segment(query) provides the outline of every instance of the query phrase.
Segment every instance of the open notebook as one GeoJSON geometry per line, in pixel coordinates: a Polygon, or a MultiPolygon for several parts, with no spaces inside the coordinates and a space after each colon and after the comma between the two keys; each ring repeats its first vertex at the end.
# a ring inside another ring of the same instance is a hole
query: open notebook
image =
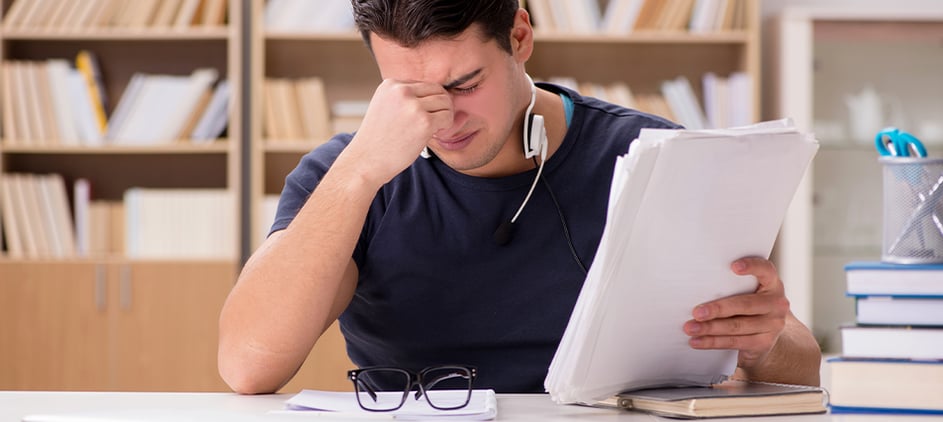
{"type": "Polygon", "coordinates": [[[593,403],[624,391],[665,386],[705,386],[721,382],[735,370],[737,353],[729,350],[697,350],[690,348],[682,327],[695,305],[722,297],[755,291],[755,277],[734,275],[729,266],[734,260],[747,256],[768,257],[789,204],[806,169],[819,146],[812,136],[797,131],[787,119],[746,127],[721,130],[682,130],[644,129],[616,164],[606,224],[598,251],[545,380],[546,389],[557,403],[593,403]]]}

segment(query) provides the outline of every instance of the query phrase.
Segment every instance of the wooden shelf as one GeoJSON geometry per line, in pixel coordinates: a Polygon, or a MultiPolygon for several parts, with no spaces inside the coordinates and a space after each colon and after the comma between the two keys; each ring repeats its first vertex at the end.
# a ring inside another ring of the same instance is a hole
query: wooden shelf
{"type": "Polygon", "coordinates": [[[226,27],[196,27],[184,29],[154,28],[119,28],[83,29],[60,28],[52,29],[25,29],[13,28],[0,30],[0,37],[9,40],[64,40],[87,41],[116,41],[139,42],[153,40],[158,41],[177,40],[181,41],[194,40],[216,40],[225,41],[230,35],[230,29],[226,27]]]}
{"type": "Polygon", "coordinates": [[[324,143],[322,141],[300,140],[283,141],[282,140],[265,140],[263,149],[265,152],[276,153],[306,153],[324,143]]]}
{"type": "MultiPolygon", "coordinates": [[[[672,44],[683,43],[705,44],[716,43],[746,43],[751,35],[750,31],[734,31],[699,34],[684,32],[643,31],[627,35],[556,33],[538,32],[534,33],[536,42],[572,43],[576,44],[587,43],[639,43],[672,44]]],[[[354,42],[362,42],[361,36],[357,33],[338,33],[269,31],[265,33],[265,40],[325,42],[333,41],[354,42]]]]}
{"type": "Polygon", "coordinates": [[[181,144],[154,146],[120,146],[114,145],[97,147],[81,146],[17,146],[6,144],[0,147],[0,151],[6,154],[112,154],[116,155],[137,154],[224,154],[230,151],[229,141],[217,142],[203,145],[181,144]]]}
{"type": "Polygon", "coordinates": [[[109,255],[107,256],[73,257],[63,258],[51,258],[19,259],[13,259],[6,256],[0,256],[0,265],[8,265],[12,264],[21,265],[40,265],[44,266],[55,265],[94,264],[103,264],[107,265],[122,264],[138,264],[169,265],[178,264],[197,265],[201,264],[214,265],[231,265],[233,261],[229,259],[190,259],[184,258],[162,259],[133,259],[118,255],[109,255]]]}

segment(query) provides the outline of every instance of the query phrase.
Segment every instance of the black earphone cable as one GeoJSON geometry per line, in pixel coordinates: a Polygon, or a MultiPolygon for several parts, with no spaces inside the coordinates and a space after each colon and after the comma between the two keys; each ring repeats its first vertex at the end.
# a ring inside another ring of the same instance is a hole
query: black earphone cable
{"type": "MultiPolygon", "coordinates": [[[[580,268],[584,275],[589,274],[586,267],[580,258],[573,243],[565,217],[552,189],[549,183],[542,177],[540,179],[547,190],[554,205],[560,219],[563,231],[563,233],[573,257],[580,268]]],[[[537,164],[536,158],[533,158],[535,165],[537,164]]]]}

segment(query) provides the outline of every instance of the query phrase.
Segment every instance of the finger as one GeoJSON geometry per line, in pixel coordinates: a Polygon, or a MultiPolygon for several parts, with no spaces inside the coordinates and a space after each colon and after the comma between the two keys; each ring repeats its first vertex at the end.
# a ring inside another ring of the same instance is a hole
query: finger
{"type": "Polygon", "coordinates": [[[445,93],[437,95],[430,95],[419,98],[419,103],[422,109],[428,112],[432,112],[447,111],[451,113],[453,107],[451,97],[445,93]]]}
{"type": "Polygon", "coordinates": [[[752,275],[757,279],[758,285],[756,291],[775,290],[782,287],[782,283],[779,277],[776,269],[772,262],[767,259],[759,257],[746,257],[736,260],[731,264],[731,268],[734,273],[738,275],[752,275]]]}
{"type": "Polygon", "coordinates": [[[412,95],[417,98],[422,98],[437,95],[448,95],[448,92],[441,85],[425,82],[410,82],[410,83],[403,84],[410,89],[412,95]]]}
{"type": "Polygon", "coordinates": [[[718,349],[737,350],[748,353],[761,353],[771,348],[776,339],[775,336],[769,333],[762,333],[758,334],[741,336],[700,336],[689,338],[689,344],[691,348],[704,350],[709,349],[718,349]]]}
{"type": "Polygon", "coordinates": [[[728,318],[739,315],[762,315],[766,314],[785,315],[789,308],[789,302],[783,294],[771,294],[751,293],[723,298],[696,306],[692,313],[696,321],[706,321],[724,318],[728,318]]]}
{"type": "Polygon", "coordinates": [[[684,332],[691,336],[732,336],[751,335],[770,332],[778,332],[782,330],[785,324],[784,319],[772,318],[766,318],[758,316],[750,316],[746,317],[737,317],[720,319],[709,321],[700,321],[690,320],[685,323],[683,327],[684,332]]]}

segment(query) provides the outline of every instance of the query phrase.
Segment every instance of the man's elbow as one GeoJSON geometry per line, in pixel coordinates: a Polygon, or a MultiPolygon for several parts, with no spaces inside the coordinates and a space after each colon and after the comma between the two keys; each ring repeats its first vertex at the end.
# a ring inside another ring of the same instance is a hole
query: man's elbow
{"type": "Polygon", "coordinates": [[[257,366],[228,357],[220,353],[218,359],[218,370],[221,378],[234,392],[245,395],[264,394],[275,393],[285,382],[273,379],[271,371],[260,369],[257,366]]]}

